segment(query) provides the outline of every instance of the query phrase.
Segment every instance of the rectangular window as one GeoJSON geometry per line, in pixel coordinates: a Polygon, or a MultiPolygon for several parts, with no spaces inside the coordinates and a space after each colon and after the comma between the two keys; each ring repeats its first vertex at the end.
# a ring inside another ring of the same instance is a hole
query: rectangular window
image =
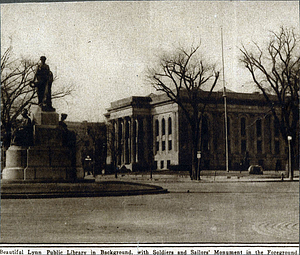
{"type": "Polygon", "coordinates": [[[169,140],[168,143],[168,149],[169,151],[172,150],[172,140],[169,140]]]}
{"type": "Polygon", "coordinates": [[[241,140],[241,152],[244,153],[246,152],[246,140],[241,140]]]}
{"type": "Polygon", "coordinates": [[[164,169],[164,161],[161,161],[161,169],[164,169]]]}
{"type": "Polygon", "coordinates": [[[159,150],[159,141],[157,141],[156,144],[156,154],[159,150]]]}
{"type": "Polygon", "coordinates": [[[171,161],[169,160],[167,160],[167,167],[169,170],[171,163],[171,161]]]}
{"type": "Polygon", "coordinates": [[[162,141],[162,151],[165,151],[166,147],[165,145],[165,141],[162,141]]]}
{"type": "Polygon", "coordinates": [[[263,141],[259,140],[257,142],[257,153],[262,153],[262,142],[263,141]]]}

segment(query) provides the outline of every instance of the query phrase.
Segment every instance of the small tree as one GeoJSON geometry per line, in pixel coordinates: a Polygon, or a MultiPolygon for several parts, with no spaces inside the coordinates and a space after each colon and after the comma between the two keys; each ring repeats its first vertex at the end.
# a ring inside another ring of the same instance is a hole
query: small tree
{"type": "Polygon", "coordinates": [[[201,57],[199,58],[196,54],[200,46],[192,47],[187,51],[182,48],[178,49],[174,54],[168,54],[161,57],[160,60],[159,66],[156,68],[149,69],[147,77],[155,89],[164,93],[181,108],[187,119],[191,129],[192,139],[192,151],[191,160],[192,164],[191,179],[200,179],[200,174],[197,162],[197,150],[201,149],[200,134],[200,129],[202,117],[204,113],[207,101],[210,97],[219,77],[219,72],[215,72],[215,66],[206,63],[201,57]],[[208,85],[208,92],[203,90],[205,85],[208,85]],[[209,83],[212,78],[213,82],[209,83]]]}
{"type": "MultiPolygon", "coordinates": [[[[286,143],[288,143],[288,136],[292,136],[292,159],[295,159],[294,155],[296,155],[296,142],[298,138],[299,126],[299,101],[300,51],[299,36],[291,29],[281,27],[280,32],[271,32],[271,37],[265,48],[261,48],[257,43],[254,43],[255,48],[251,51],[244,46],[240,49],[242,54],[241,61],[249,71],[256,86],[262,93],[269,105],[275,120],[286,143]]],[[[293,172],[291,174],[293,177],[293,172]]]]}
{"type": "MultiPolygon", "coordinates": [[[[37,104],[37,94],[35,89],[31,87],[31,82],[33,81],[36,68],[38,64],[28,59],[21,59],[11,60],[12,49],[10,46],[1,57],[1,137],[3,144],[3,148],[6,149],[9,147],[11,138],[11,133],[18,117],[24,108],[29,108],[31,104],[37,104]]],[[[67,87],[55,89],[52,94],[52,99],[61,98],[71,94],[75,87],[71,85],[67,87]]]]}

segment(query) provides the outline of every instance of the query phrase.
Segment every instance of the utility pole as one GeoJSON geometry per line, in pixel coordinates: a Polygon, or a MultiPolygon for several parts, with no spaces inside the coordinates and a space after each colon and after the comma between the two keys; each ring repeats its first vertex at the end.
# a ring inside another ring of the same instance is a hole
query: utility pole
{"type": "Polygon", "coordinates": [[[289,136],[287,137],[288,141],[288,147],[289,151],[288,162],[288,168],[289,180],[293,180],[292,165],[291,150],[291,144],[292,136],[289,136]]]}
{"type": "Polygon", "coordinates": [[[223,81],[223,89],[224,107],[225,127],[225,155],[226,167],[226,171],[229,172],[229,167],[228,160],[229,162],[228,147],[228,127],[227,110],[227,103],[226,92],[225,79],[224,62],[223,42],[223,30],[221,26],[221,35],[222,53],[222,63],[223,81]]]}

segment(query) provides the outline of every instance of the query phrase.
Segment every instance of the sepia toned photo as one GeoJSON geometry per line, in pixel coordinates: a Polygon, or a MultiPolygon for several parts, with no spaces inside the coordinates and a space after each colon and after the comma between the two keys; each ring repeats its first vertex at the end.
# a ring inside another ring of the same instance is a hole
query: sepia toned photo
{"type": "Polygon", "coordinates": [[[63,255],[242,255],[297,255],[299,240],[299,116],[300,54],[299,1],[113,1],[25,2],[1,3],[1,221],[0,254],[63,255]],[[266,250],[246,250],[252,245],[258,245],[266,250]],[[25,249],[25,245],[35,245],[25,249]]]}

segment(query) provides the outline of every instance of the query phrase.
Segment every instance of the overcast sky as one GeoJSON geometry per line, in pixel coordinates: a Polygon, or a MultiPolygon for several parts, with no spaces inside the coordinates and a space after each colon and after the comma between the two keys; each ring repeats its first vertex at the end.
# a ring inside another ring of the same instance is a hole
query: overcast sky
{"type": "MultiPolygon", "coordinates": [[[[221,55],[221,27],[223,27],[225,70],[225,77],[226,85],[229,89],[247,92],[251,90],[250,76],[238,61],[240,54],[238,49],[242,43],[247,46],[253,40],[263,44],[268,38],[270,30],[278,31],[281,26],[295,27],[299,32],[299,1],[165,1],[161,2],[143,1],[126,2],[108,1],[94,1],[92,2],[73,2],[1,4],[1,48],[2,52],[12,44],[14,57],[18,58],[22,56],[37,61],[41,55],[45,55],[50,68],[59,79],[53,83],[53,87],[75,84],[77,88],[72,97],[52,102],[58,113],[68,113],[68,121],[104,121],[103,115],[111,102],[126,97],[137,95],[147,95],[153,91],[150,85],[145,82],[145,72],[148,66],[152,65],[159,53],[174,49],[180,45],[186,47],[197,44],[201,41],[201,51],[210,62],[217,63],[217,67],[221,69],[222,60],[221,55]]],[[[223,77],[219,81],[221,87],[223,77]]]]}

